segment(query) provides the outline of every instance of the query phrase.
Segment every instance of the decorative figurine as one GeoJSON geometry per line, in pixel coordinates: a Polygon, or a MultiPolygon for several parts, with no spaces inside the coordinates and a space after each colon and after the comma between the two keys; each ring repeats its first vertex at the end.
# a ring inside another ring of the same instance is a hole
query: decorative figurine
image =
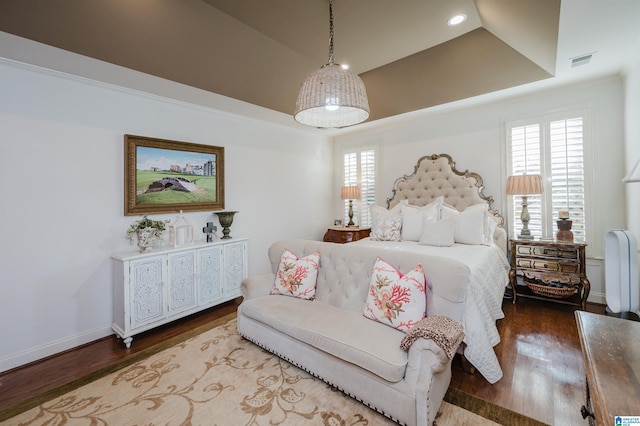
{"type": "Polygon", "coordinates": [[[560,241],[565,241],[572,242],[574,238],[573,234],[571,230],[572,226],[572,220],[569,220],[569,210],[562,210],[558,212],[559,220],[556,221],[558,229],[556,239],[560,241]]]}
{"type": "Polygon", "coordinates": [[[207,226],[203,228],[203,233],[207,234],[206,235],[206,242],[213,242],[217,237],[216,235],[217,227],[213,225],[213,222],[207,222],[207,226]]]}

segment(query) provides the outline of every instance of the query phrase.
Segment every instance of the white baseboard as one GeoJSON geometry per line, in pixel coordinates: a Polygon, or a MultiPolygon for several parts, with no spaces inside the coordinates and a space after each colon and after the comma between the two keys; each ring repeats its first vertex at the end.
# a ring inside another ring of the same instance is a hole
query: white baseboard
{"type": "Polygon", "coordinates": [[[44,358],[76,347],[102,338],[113,334],[113,330],[110,327],[91,330],[81,334],[72,336],[58,340],[17,353],[0,358],[0,373],[44,358]]]}
{"type": "Polygon", "coordinates": [[[595,293],[591,292],[588,297],[587,300],[588,302],[597,303],[599,304],[606,305],[606,295],[603,293],[595,293]]]}
{"type": "Polygon", "coordinates": [[[591,285],[591,290],[587,300],[590,302],[602,304],[606,304],[606,299],[604,281],[604,263],[602,259],[588,258],[586,260],[586,270],[587,276],[591,285]]]}

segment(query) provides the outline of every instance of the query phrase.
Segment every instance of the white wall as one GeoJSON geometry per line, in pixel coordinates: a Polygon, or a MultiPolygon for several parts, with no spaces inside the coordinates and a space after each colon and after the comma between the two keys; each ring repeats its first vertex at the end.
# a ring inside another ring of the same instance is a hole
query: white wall
{"type": "MultiPolygon", "coordinates": [[[[434,112],[426,112],[412,120],[383,128],[373,128],[336,137],[334,161],[339,164],[341,151],[347,147],[379,145],[380,172],[377,184],[377,201],[381,206],[390,195],[395,179],[406,174],[411,174],[418,159],[425,155],[445,153],[452,156],[459,170],[469,170],[480,174],[484,178],[485,194],[494,196],[494,207],[504,214],[508,211],[504,192],[505,183],[503,121],[533,116],[550,111],[586,107],[591,109],[592,126],[590,136],[593,150],[588,154],[593,184],[592,193],[596,198],[591,200],[591,224],[589,230],[595,237],[586,251],[589,257],[587,273],[592,285],[589,301],[604,302],[603,272],[602,263],[604,234],[610,229],[625,227],[624,189],[620,182],[624,168],[623,101],[622,80],[618,76],[540,92],[514,98],[466,107],[445,108],[434,112]]],[[[336,201],[334,211],[339,216],[340,206],[336,201]]],[[[340,182],[340,176],[335,176],[336,181],[340,182]]],[[[334,167],[339,174],[340,167],[334,167]]]]}
{"type": "MultiPolygon", "coordinates": [[[[110,334],[112,319],[112,279],[110,255],[116,252],[135,250],[125,240],[123,232],[136,217],[123,216],[123,134],[132,134],[225,147],[226,210],[239,210],[231,229],[232,236],[249,238],[249,271],[253,274],[268,271],[267,248],[274,241],[285,238],[321,238],[331,220],[332,145],[328,138],[315,136],[279,125],[256,121],[214,110],[33,67],[0,58],[0,313],[0,371],[5,370],[110,334]]],[[[210,212],[185,214],[199,232],[208,220],[218,220],[210,212]]],[[[175,214],[153,216],[171,220],[175,214]]]]}
{"type": "MultiPolygon", "coordinates": [[[[640,57],[628,71],[625,77],[625,147],[625,174],[629,172],[634,165],[640,160],[640,57]]],[[[627,197],[626,212],[628,229],[640,240],[640,183],[631,183],[624,185],[627,197]]]]}
{"type": "MultiPolygon", "coordinates": [[[[624,89],[625,95],[625,174],[629,172],[634,165],[640,160],[640,56],[625,74],[625,85],[624,89]]],[[[630,183],[624,185],[626,193],[626,208],[627,228],[640,242],[640,183],[630,183]]]]}

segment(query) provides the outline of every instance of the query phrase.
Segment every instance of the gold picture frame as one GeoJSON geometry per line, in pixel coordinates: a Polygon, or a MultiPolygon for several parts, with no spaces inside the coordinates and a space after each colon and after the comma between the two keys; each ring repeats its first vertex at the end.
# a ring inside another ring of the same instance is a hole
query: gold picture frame
{"type": "Polygon", "coordinates": [[[125,188],[124,212],[125,216],[188,211],[224,210],[224,147],[160,139],[126,134],[124,140],[124,173],[125,188]]]}

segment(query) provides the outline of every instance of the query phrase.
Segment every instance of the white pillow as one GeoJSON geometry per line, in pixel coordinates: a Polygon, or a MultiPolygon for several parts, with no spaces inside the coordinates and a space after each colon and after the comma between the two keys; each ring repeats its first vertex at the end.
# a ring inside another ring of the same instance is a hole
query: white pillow
{"type": "Polygon", "coordinates": [[[384,241],[401,241],[402,219],[402,215],[398,215],[390,217],[376,220],[369,236],[371,240],[384,241]]]}
{"type": "Polygon", "coordinates": [[[438,221],[429,218],[425,218],[422,229],[422,234],[419,241],[419,244],[424,245],[428,245],[442,247],[448,247],[453,245],[455,241],[454,238],[454,234],[456,221],[456,217],[452,216],[438,221]]]}
{"type": "Polygon", "coordinates": [[[400,204],[399,204],[388,210],[383,207],[375,205],[370,205],[370,211],[372,219],[372,228],[369,236],[371,240],[386,241],[400,241],[401,239],[402,217],[400,211],[400,204]]]}
{"type": "Polygon", "coordinates": [[[400,208],[402,215],[402,241],[417,241],[420,239],[422,232],[422,228],[425,218],[430,218],[436,221],[440,216],[440,210],[443,203],[443,197],[441,196],[430,203],[422,207],[401,203],[400,208]]]}
{"type": "Polygon", "coordinates": [[[454,241],[458,243],[474,245],[487,245],[487,236],[489,233],[487,220],[492,220],[488,218],[488,206],[485,202],[467,207],[462,213],[448,206],[442,207],[442,218],[455,217],[454,241]]]}
{"type": "Polygon", "coordinates": [[[488,245],[493,245],[494,243],[494,236],[496,229],[498,225],[495,220],[494,221],[488,213],[487,212],[487,216],[486,237],[485,235],[486,240],[485,244],[488,245]]]}
{"type": "Polygon", "coordinates": [[[457,209],[450,205],[445,203],[444,202],[441,208],[441,214],[440,219],[443,219],[448,217],[455,216],[460,213],[457,209]]]}

